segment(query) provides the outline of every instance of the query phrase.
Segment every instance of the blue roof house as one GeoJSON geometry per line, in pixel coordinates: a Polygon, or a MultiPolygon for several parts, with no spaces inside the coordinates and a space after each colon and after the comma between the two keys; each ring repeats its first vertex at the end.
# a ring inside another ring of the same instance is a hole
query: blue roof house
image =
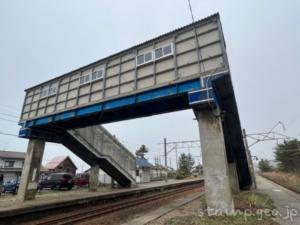
{"type": "Polygon", "coordinates": [[[152,164],[148,162],[148,160],[142,157],[137,157],[136,160],[136,179],[137,183],[145,183],[150,182],[150,171],[153,166],[152,164]]]}

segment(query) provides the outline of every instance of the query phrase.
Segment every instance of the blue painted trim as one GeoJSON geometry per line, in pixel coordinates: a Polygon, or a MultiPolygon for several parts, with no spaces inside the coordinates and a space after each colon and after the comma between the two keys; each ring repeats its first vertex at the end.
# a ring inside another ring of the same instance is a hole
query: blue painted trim
{"type": "Polygon", "coordinates": [[[177,94],[177,87],[176,85],[172,85],[172,86],[165,87],[157,90],[150,91],[143,93],[137,95],[136,101],[137,103],[154,100],[156,99],[165,97],[177,94]]]}
{"type": "Polygon", "coordinates": [[[37,125],[41,125],[46,124],[52,122],[52,117],[50,116],[48,117],[40,118],[36,120],[34,124],[37,125]]]}
{"type": "Polygon", "coordinates": [[[130,97],[123,98],[110,101],[109,101],[105,103],[102,104],[104,104],[103,109],[104,110],[112,109],[117,108],[124,106],[135,104],[135,98],[134,96],[130,96],[130,97]]]}
{"type": "Polygon", "coordinates": [[[27,128],[23,129],[23,128],[19,130],[19,132],[18,136],[21,137],[28,137],[29,135],[30,130],[27,128]]]}
{"type": "Polygon", "coordinates": [[[70,111],[69,111],[58,114],[53,116],[54,117],[54,121],[61,121],[59,120],[63,121],[73,118],[76,116],[76,111],[75,109],[70,111]]]}
{"type": "Polygon", "coordinates": [[[207,92],[208,91],[203,89],[195,92],[193,92],[188,94],[189,102],[190,105],[197,104],[201,104],[205,103],[206,104],[209,99],[214,99],[214,93],[213,89],[211,89],[207,92]]]}
{"type": "Polygon", "coordinates": [[[78,109],[77,114],[77,116],[85,116],[95,113],[97,113],[103,110],[103,105],[101,104],[97,104],[95,105],[94,105],[78,109]]]}
{"type": "Polygon", "coordinates": [[[201,83],[199,79],[197,83],[196,81],[191,81],[183,83],[178,85],[178,93],[183,93],[192,91],[197,90],[202,88],[201,85],[201,83]]]}
{"type": "Polygon", "coordinates": [[[153,90],[140,93],[130,96],[123,98],[112,100],[105,102],[89,106],[78,108],[53,115],[31,120],[25,121],[24,128],[32,127],[39,125],[44,125],[52,122],[63,121],[77,117],[87,116],[94,113],[98,113],[105,110],[109,110],[131,105],[144,102],[150,101],[175,95],[185,93],[192,91],[199,90],[201,87],[200,79],[198,78],[196,79],[177,84],[175,84],[153,90]]]}

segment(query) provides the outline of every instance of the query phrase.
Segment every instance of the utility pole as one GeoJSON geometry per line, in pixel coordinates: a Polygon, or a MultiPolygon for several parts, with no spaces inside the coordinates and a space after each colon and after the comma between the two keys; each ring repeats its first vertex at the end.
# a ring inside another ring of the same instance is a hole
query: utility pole
{"type": "Polygon", "coordinates": [[[247,138],[246,132],[244,128],[242,131],[243,133],[244,143],[246,150],[246,154],[248,162],[250,172],[252,179],[254,189],[257,189],[256,178],[255,176],[253,163],[251,153],[249,149],[247,138]]]}
{"type": "Polygon", "coordinates": [[[167,142],[165,137],[164,139],[164,152],[165,162],[166,174],[165,181],[168,182],[168,174],[167,159],[167,142]]]}
{"type": "Polygon", "coordinates": [[[178,170],[178,156],[177,145],[175,145],[175,150],[176,164],[176,170],[178,170]]]}

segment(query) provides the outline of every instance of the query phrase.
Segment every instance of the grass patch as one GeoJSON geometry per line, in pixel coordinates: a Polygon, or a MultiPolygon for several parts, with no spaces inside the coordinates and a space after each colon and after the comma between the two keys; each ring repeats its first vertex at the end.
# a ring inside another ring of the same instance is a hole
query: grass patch
{"type": "Polygon", "coordinates": [[[173,218],[169,220],[164,224],[167,225],[277,225],[279,224],[275,222],[270,218],[266,218],[260,219],[260,217],[259,216],[255,216],[247,217],[247,219],[245,219],[243,215],[239,215],[237,216],[213,216],[207,217],[189,216],[173,218]]]}
{"type": "Polygon", "coordinates": [[[235,196],[234,197],[234,201],[236,209],[244,210],[249,209],[252,211],[259,209],[271,209],[269,210],[275,209],[275,206],[273,201],[267,194],[256,192],[252,192],[248,191],[250,192],[242,192],[235,196]]]}
{"type": "Polygon", "coordinates": [[[234,199],[236,210],[235,214],[231,215],[219,215],[209,216],[206,210],[205,203],[201,203],[202,207],[203,208],[198,211],[205,212],[198,215],[200,216],[191,215],[193,216],[175,217],[170,219],[165,222],[165,225],[218,225],[222,224],[223,225],[277,225],[279,224],[272,220],[271,213],[266,215],[262,212],[266,210],[269,212],[275,208],[273,201],[268,195],[261,193],[248,191],[250,192],[242,192],[235,196],[234,199]]]}
{"type": "Polygon", "coordinates": [[[293,173],[279,172],[276,171],[272,172],[266,172],[260,173],[262,176],[267,178],[281,185],[298,193],[300,193],[300,174],[298,173],[293,173]]]}

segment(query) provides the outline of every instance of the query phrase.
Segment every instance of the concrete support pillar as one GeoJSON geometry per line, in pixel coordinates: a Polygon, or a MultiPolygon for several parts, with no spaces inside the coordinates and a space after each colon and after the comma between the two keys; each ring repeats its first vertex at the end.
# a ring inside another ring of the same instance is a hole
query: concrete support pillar
{"type": "Polygon", "coordinates": [[[111,180],[111,188],[113,189],[115,187],[114,183],[114,179],[112,177],[111,180]]]}
{"type": "Polygon", "coordinates": [[[232,192],[235,194],[239,193],[240,189],[239,188],[239,183],[236,167],[236,163],[234,162],[230,163],[228,163],[229,175],[230,183],[232,192]]]}
{"type": "Polygon", "coordinates": [[[39,176],[41,165],[43,154],[44,153],[45,141],[41,140],[34,139],[30,139],[28,144],[26,156],[22,172],[21,180],[18,192],[18,200],[23,201],[35,199],[35,195],[36,195],[39,178],[39,176]]]}
{"type": "Polygon", "coordinates": [[[224,138],[221,121],[217,111],[208,110],[210,111],[197,112],[199,111],[194,111],[198,122],[199,127],[201,144],[204,175],[205,185],[205,191],[206,201],[208,209],[212,209],[220,211],[224,213],[230,213],[234,210],[234,206],[232,193],[230,185],[230,181],[225,145],[224,138]]]}
{"type": "Polygon", "coordinates": [[[99,165],[94,165],[96,166],[92,166],[90,170],[89,179],[89,191],[92,192],[97,192],[98,188],[99,178],[99,165]]]}

